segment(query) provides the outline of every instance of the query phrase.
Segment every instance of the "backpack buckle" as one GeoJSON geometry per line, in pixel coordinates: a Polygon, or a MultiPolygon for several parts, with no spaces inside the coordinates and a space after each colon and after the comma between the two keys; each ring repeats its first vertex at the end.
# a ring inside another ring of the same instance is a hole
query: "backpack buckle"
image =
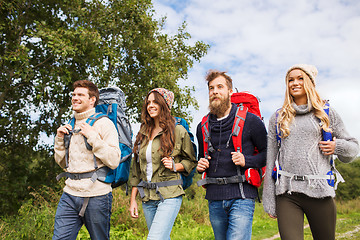
{"type": "Polygon", "coordinates": [[[72,174],[72,180],[80,180],[81,179],[80,174],[72,174]]]}
{"type": "Polygon", "coordinates": [[[222,185],[228,184],[227,183],[227,179],[225,178],[216,178],[217,184],[222,185]]]}
{"type": "Polygon", "coordinates": [[[305,176],[298,175],[294,175],[294,180],[297,181],[305,181],[305,176]]]}

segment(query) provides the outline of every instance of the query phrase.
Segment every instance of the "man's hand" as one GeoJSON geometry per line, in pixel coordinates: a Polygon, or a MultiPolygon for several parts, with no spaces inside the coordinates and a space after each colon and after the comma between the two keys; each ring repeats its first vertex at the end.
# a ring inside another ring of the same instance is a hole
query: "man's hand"
{"type": "Polygon", "coordinates": [[[232,160],[236,166],[237,165],[243,167],[245,166],[245,160],[244,155],[240,152],[231,152],[232,156],[232,160]]]}
{"type": "Polygon", "coordinates": [[[209,161],[211,158],[209,155],[208,159],[204,158],[200,158],[200,160],[199,160],[196,168],[199,173],[204,172],[208,167],[209,169],[209,161]]]}
{"type": "Polygon", "coordinates": [[[60,126],[57,130],[57,135],[58,137],[63,138],[64,136],[64,134],[69,134],[69,130],[70,131],[72,130],[72,126],[69,124],[65,124],[67,125],[60,126]]]}
{"type": "Polygon", "coordinates": [[[93,128],[93,127],[88,124],[89,123],[84,122],[80,124],[80,129],[81,129],[80,133],[87,138],[88,138],[90,132],[95,130],[93,128]]]}
{"type": "Polygon", "coordinates": [[[333,141],[321,141],[319,142],[319,146],[323,154],[327,156],[330,155],[334,154],[335,149],[336,145],[336,141],[335,143],[336,137],[335,138],[334,136],[333,141]]]}

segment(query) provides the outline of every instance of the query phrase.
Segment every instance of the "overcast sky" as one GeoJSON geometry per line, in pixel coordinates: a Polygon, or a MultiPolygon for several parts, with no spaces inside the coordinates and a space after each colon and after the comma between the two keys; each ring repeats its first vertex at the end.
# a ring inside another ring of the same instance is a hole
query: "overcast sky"
{"type": "Polygon", "coordinates": [[[329,99],[330,103],[341,116],[350,135],[360,138],[360,0],[276,0],[270,1],[256,0],[154,0],[154,6],[158,17],[167,16],[165,32],[173,35],[184,20],[187,24],[187,30],[192,36],[191,42],[200,40],[212,46],[200,63],[195,63],[185,84],[194,86],[196,90],[196,97],[200,105],[200,111],[192,111],[194,118],[191,128],[194,133],[197,125],[208,111],[207,89],[204,77],[208,69],[215,69],[227,71],[234,81],[233,85],[241,91],[249,91],[258,96],[261,100],[260,106],[266,126],[272,113],[281,106],[284,98],[285,86],[284,78],[288,68],[294,64],[301,63],[314,64],[318,69],[319,73],[316,81],[318,90],[323,99],[329,99]]]}

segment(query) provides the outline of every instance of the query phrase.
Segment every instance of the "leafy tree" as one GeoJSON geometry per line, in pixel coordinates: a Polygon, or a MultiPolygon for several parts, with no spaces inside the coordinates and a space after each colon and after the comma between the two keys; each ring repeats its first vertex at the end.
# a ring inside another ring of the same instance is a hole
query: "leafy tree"
{"type": "Polygon", "coordinates": [[[182,25],[174,36],[167,35],[161,31],[166,19],[155,20],[151,0],[95,0],[91,1],[79,0],[0,0],[0,148],[0,180],[7,189],[1,189],[0,211],[4,213],[7,209],[3,202],[16,199],[21,200],[26,192],[26,187],[36,182],[51,183],[57,169],[51,156],[51,147],[41,142],[42,136],[52,137],[57,127],[64,123],[70,112],[70,94],[73,82],[80,79],[90,79],[100,87],[111,85],[118,85],[128,97],[128,110],[134,121],[138,119],[143,99],[149,90],[155,87],[165,87],[172,90],[175,95],[174,114],[191,119],[185,111],[188,106],[198,107],[197,102],[191,94],[194,89],[187,87],[181,88],[177,82],[181,79],[186,80],[188,71],[195,61],[199,61],[206,53],[209,46],[200,41],[190,44],[190,36],[182,25]],[[39,167],[43,175],[39,179],[39,167]],[[23,180],[17,182],[16,177],[23,180]]]}
{"type": "Polygon", "coordinates": [[[336,192],[336,199],[347,200],[359,198],[360,194],[360,158],[357,158],[357,159],[350,163],[345,164],[337,160],[336,163],[336,167],[343,177],[345,181],[345,183],[340,183],[336,192]]]}

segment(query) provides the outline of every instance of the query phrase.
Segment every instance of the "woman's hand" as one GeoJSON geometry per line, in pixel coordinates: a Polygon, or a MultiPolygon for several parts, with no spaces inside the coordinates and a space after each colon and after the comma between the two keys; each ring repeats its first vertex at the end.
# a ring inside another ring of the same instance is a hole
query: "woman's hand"
{"type": "Polygon", "coordinates": [[[161,159],[161,162],[164,164],[165,168],[169,169],[170,170],[175,172],[176,169],[176,172],[183,172],[185,170],[183,165],[180,163],[175,163],[172,157],[165,157],[161,159]],[[175,165],[175,170],[174,168],[175,165]]]}
{"type": "Polygon", "coordinates": [[[138,191],[137,187],[133,187],[132,190],[130,200],[130,205],[129,209],[131,217],[134,218],[138,218],[138,206],[136,200],[136,196],[138,192],[138,191]]]}
{"type": "Polygon", "coordinates": [[[336,145],[336,136],[335,138],[334,136],[333,141],[320,141],[319,144],[320,149],[325,156],[326,154],[326,156],[334,154],[335,149],[336,145]]]}
{"type": "Polygon", "coordinates": [[[170,157],[165,157],[161,159],[161,161],[165,167],[166,168],[171,170],[171,171],[175,170],[173,168],[173,159],[170,157]]]}
{"type": "Polygon", "coordinates": [[[278,218],[270,214],[268,214],[269,217],[273,219],[274,219],[278,218]]]}
{"type": "Polygon", "coordinates": [[[135,199],[133,202],[131,199],[130,204],[130,209],[129,207],[130,214],[132,218],[138,218],[138,206],[135,199]]]}

